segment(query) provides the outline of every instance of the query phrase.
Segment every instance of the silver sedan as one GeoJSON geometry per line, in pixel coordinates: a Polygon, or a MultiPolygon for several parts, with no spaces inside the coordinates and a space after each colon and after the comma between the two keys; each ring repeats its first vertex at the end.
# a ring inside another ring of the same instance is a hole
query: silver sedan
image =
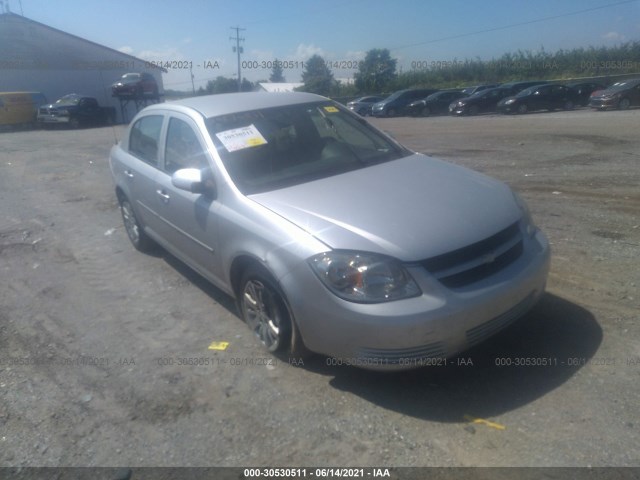
{"type": "Polygon", "coordinates": [[[135,248],[143,251],[159,244],[236,300],[242,317],[269,352],[284,350],[295,357],[315,351],[345,363],[371,369],[404,369],[428,365],[455,355],[484,340],[527,312],[544,291],[550,260],[548,240],[533,223],[525,202],[505,184],[476,172],[408,150],[361,118],[324,97],[303,93],[240,93],[191,98],[147,107],[134,118],[121,142],[111,150],[110,163],[126,231],[135,248]]]}

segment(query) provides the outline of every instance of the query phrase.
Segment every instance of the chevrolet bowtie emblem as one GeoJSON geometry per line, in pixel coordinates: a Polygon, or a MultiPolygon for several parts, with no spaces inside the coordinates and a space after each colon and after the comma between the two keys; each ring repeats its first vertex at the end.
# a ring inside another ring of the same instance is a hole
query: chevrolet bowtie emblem
{"type": "Polygon", "coordinates": [[[494,262],[496,258],[496,254],[492,252],[493,253],[490,253],[483,255],[482,259],[482,263],[484,264],[488,264],[494,262]]]}

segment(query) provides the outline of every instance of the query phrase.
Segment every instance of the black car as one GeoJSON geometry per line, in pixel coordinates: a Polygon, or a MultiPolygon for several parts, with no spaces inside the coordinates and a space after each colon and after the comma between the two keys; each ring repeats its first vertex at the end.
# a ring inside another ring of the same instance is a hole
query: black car
{"type": "Polygon", "coordinates": [[[498,103],[497,110],[501,113],[517,113],[521,114],[537,110],[547,110],[552,111],[557,109],[572,110],[579,99],[573,90],[564,85],[550,84],[533,86],[525,89],[516,95],[505,98],[498,103]]]}
{"type": "Polygon", "coordinates": [[[428,116],[436,114],[446,113],[452,101],[468,96],[460,90],[449,90],[434,93],[423,99],[411,103],[407,108],[407,113],[412,116],[428,116]]]}
{"type": "Polygon", "coordinates": [[[411,103],[415,101],[426,97],[438,91],[437,89],[407,89],[405,90],[398,91],[381,101],[373,105],[372,110],[372,115],[378,117],[392,117],[398,115],[404,115],[406,112],[406,107],[411,103]]]}
{"type": "Polygon", "coordinates": [[[574,93],[576,95],[577,101],[576,103],[582,106],[587,106],[589,102],[590,96],[594,91],[601,90],[606,88],[605,86],[599,83],[589,82],[583,82],[581,83],[572,83],[567,85],[574,93]]]}
{"type": "Polygon", "coordinates": [[[497,87],[480,91],[468,97],[459,99],[453,102],[449,106],[449,113],[453,115],[475,115],[479,113],[491,112],[495,112],[499,101],[511,94],[511,90],[501,87],[497,87]]]}
{"type": "Polygon", "coordinates": [[[590,107],[602,110],[609,108],[615,108],[623,110],[635,105],[640,106],[640,78],[635,78],[615,83],[604,90],[593,92],[590,98],[589,105],[590,107]]]}
{"type": "Polygon", "coordinates": [[[95,98],[83,95],[74,94],[70,94],[62,97],[53,104],[47,105],[43,105],[38,109],[37,120],[42,126],[55,125],[65,125],[71,128],[77,128],[85,126],[94,126],[110,124],[114,123],[116,116],[116,112],[114,107],[104,107],[100,106],[95,98]]]}
{"type": "Polygon", "coordinates": [[[346,105],[350,110],[363,116],[370,115],[371,113],[371,108],[374,104],[384,100],[385,97],[377,96],[365,96],[356,99],[347,103],[346,105]]]}

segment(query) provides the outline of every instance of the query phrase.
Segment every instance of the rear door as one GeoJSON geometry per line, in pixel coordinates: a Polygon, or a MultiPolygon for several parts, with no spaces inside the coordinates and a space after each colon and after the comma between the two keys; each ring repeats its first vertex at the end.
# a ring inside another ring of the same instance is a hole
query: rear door
{"type": "Polygon", "coordinates": [[[158,203],[156,199],[155,182],[159,169],[162,147],[160,142],[165,118],[163,114],[154,114],[139,118],[131,128],[127,150],[119,150],[120,156],[114,163],[114,173],[119,179],[135,211],[137,217],[146,230],[150,230],[152,235],[158,235],[159,228],[158,203]]]}

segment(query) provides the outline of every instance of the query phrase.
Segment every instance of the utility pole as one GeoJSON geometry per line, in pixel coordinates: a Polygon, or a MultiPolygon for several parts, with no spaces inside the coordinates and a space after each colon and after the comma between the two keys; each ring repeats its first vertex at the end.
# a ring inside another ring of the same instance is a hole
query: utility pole
{"type": "Polygon", "coordinates": [[[192,72],[192,68],[190,65],[190,74],[192,86],[193,95],[195,96],[195,89],[194,80],[194,76],[192,72]]]}
{"type": "Polygon", "coordinates": [[[236,46],[232,47],[232,51],[237,52],[238,76],[238,92],[240,92],[242,83],[241,72],[241,63],[240,56],[242,52],[243,54],[243,49],[240,45],[240,41],[244,41],[245,39],[240,37],[239,31],[247,29],[236,27],[231,27],[231,29],[236,31],[236,37],[230,37],[230,39],[236,41],[236,46]]]}

